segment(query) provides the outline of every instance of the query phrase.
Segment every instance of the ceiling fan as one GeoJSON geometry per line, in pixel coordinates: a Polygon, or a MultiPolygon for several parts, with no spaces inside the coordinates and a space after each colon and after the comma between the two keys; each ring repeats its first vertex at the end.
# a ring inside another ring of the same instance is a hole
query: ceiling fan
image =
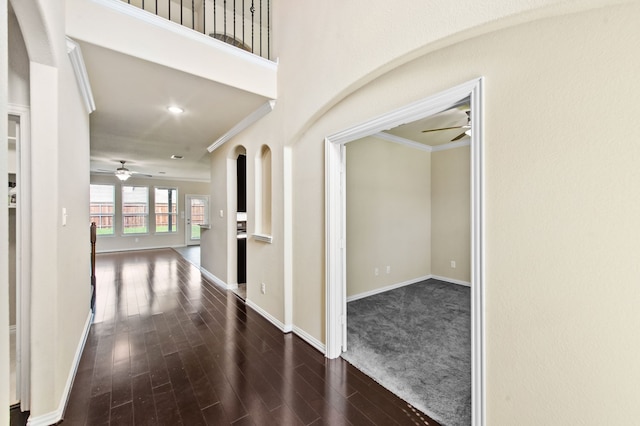
{"type": "Polygon", "coordinates": [[[439,128],[433,129],[428,129],[422,130],[422,133],[426,133],[442,131],[449,130],[460,129],[463,131],[455,137],[450,141],[453,142],[459,140],[466,136],[470,136],[471,126],[470,114],[470,110],[465,111],[467,118],[467,124],[458,126],[446,127],[439,128]]]}
{"type": "MultiPolygon", "coordinates": [[[[121,166],[117,168],[114,174],[119,180],[123,182],[130,178],[132,175],[137,174],[148,177],[152,177],[152,175],[144,174],[138,173],[140,172],[131,171],[125,167],[126,160],[119,160],[121,166]]],[[[111,173],[111,170],[98,169],[98,171],[111,173]]]]}

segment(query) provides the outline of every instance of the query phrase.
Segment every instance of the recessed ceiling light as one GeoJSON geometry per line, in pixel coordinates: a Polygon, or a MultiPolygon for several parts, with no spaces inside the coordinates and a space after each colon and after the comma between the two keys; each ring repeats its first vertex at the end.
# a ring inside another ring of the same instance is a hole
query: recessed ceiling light
{"type": "Polygon", "coordinates": [[[180,107],[171,105],[173,106],[171,106],[167,107],[167,110],[175,114],[180,114],[184,112],[184,109],[180,107]]]}
{"type": "Polygon", "coordinates": [[[175,154],[171,156],[171,159],[179,160],[185,158],[181,155],[175,155],[175,154]]]}

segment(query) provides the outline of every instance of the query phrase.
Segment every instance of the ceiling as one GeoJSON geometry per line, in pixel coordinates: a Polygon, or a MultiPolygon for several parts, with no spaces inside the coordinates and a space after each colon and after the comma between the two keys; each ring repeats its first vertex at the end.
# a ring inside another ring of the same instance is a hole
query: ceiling
{"type": "Polygon", "coordinates": [[[156,64],[84,42],[80,43],[96,106],[96,110],[90,116],[90,172],[112,174],[124,159],[129,170],[154,177],[182,180],[210,181],[210,165],[207,148],[240,121],[266,102],[264,97],[224,85],[170,68],[156,64]],[[166,108],[171,105],[176,105],[184,109],[183,114],[172,114],[166,108]],[[184,156],[182,160],[171,160],[172,155],[184,156]]]}

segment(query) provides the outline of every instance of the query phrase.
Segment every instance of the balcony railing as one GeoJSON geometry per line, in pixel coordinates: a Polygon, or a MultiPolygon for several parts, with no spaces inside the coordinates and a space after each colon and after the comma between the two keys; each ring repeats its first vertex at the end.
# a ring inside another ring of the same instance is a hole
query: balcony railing
{"type": "Polygon", "coordinates": [[[271,54],[271,48],[270,37],[271,33],[270,14],[270,0],[121,0],[127,3],[194,30],[270,60],[271,54]]]}

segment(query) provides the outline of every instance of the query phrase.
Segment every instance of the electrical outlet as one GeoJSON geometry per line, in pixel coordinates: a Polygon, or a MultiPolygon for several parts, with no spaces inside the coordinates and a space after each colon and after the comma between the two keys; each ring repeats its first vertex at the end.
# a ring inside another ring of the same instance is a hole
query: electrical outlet
{"type": "Polygon", "coordinates": [[[136,244],[137,243],[139,242],[139,238],[137,236],[135,239],[136,244]]]}
{"type": "Polygon", "coordinates": [[[266,294],[266,285],[265,283],[261,283],[261,292],[262,294],[266,294]]]}
{"type": "Polygon", "coordinates": [[[388,264],[388,266],[386,266],[386,273],[389,274],[390,274],[391,270],[391,268],[388,264]]]}
{"type": "Polygon", "coordinates": [[[377,276],[379,275],[379,270],[376,266],[376,268],[374,268],[374,275],[377,276]]]}
{"type": "Polygon", "coordinates": [[[450,265],[451,263],[451,268],[455,269],[456,267],[456,262],[455,260],[451,260],[450,265]]]}

